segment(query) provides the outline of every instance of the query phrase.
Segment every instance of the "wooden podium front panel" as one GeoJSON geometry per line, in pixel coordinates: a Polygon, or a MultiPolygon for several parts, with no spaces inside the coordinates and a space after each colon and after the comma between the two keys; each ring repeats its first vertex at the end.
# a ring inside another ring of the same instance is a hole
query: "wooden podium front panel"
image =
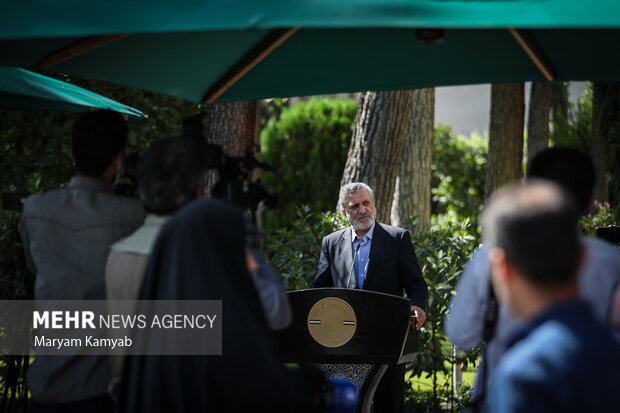
{"type": "Polygon", "coordinates": [[[293,291],[287,294],[292,308],[293,318],[291,326],[285,330],[276,333],[276,338],[283,361],[288,362],[333,363],[384,363],[391,364],[403,359],[401,355],[404,347],[408,351],[417,350],[417,335],[410,330],[410,303],[408,299],[381,293],[354,289],[327,288],[293,291]],[[329,303],[331,313],[337,313],[337,317],[328,320],[321,308],[328,306],[321,303],[329,303]],[[332,334],[334,321],[344,324],[343,328],[332,334]],[[326,331],[326,323],[330,323],[330,330],[326,331]],[[405,347],[405,337],[408,343],[405,347]]]}

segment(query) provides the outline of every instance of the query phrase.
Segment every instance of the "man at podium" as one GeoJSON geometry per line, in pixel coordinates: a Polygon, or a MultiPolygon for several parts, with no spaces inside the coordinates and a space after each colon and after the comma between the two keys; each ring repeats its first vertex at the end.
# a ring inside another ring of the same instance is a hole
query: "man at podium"
{"type": "MultiPolygon", "coordinates": [[[[317,276],[309,287],[314,288],[329,287],[356,288],[399,296],[405,291],[411,303],[411,313],[418,329],[426,319],[424,310],[427,298],[427,286],[422,276],[411,240],[409,232],[404,229],[376,222],[376,210],[373,190],[366,183],[356,182],[344,185],[341,189],[339,198],[342,211],[351,226],[328,235],[323,238],[317,276]]],[[[390,366],[381,380],[373,400],[375,412],[404,412],[404,380],[405,364],[390,366]]]]}

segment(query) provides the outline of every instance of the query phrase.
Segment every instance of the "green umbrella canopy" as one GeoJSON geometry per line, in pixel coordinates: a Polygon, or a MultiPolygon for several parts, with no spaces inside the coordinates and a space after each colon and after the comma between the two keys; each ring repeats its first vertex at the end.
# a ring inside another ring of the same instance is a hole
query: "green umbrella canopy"
{"type": "Polygon", "coordinates": [[[620,80],[620,54],[616,53],[620,38],[620,3],[615,0],[508,0],[495,1],[380,0],[276,0],[266,1],[238,0],[217,1],[191,0],[175,2],[164,0],[133,1],[24,0],[2,7],[0,14],[0,64],[37,68],[122,84],[202,102],[252,99],[369,90],[385,90],[463,84],[511,82],[515,81],[620,80]],[[435,28],[444,32],[420,30],[435,28]]]}
{"type": "Polygon", "coordinates": [[[138,110],[77,86],[23,69],[11,67],[0,67],[0,108],[5,109],[48,110],[73,111],[85,111],[95,109],[107,109],[139,117],[144,117],[143,113],[138,110]]]}

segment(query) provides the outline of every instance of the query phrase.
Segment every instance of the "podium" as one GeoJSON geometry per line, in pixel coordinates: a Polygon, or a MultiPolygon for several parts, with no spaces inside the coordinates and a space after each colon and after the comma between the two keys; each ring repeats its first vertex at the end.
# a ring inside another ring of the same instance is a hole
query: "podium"
{"type": "Polygon", "coordinates": [[[323,370],[329,374],[347,378],[358,386],[359,394],[356,412],[369,413],[373,396],[379,382],[389,364],[399,364],[412,361],[417,353],[417,333],[411,321],[410,304],[408,299],[387,294],[357,289],[329,288],[319,288],[287,292],[293,315],[291,327],[276,333],[276,339],[281,357],[284,362],[323,364],[323,370]]]}

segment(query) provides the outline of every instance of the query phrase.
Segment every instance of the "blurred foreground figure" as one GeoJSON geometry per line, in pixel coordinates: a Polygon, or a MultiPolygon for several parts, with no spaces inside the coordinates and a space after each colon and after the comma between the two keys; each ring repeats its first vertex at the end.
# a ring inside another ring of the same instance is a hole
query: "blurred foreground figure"
{"type": "MultiPolygon", "coordinates": [[[[143,225],[131,235],[112,244],[106,267],[106,295],[108,300],[132,300],[137,298],[147,263],[160,230],[174,213],[192,201],[203,197],[204,181],[208,168],[203,147],[192,139],[169,137],[153,143],[140,159],[137,165],[137,178],[138,192],[148,214],[143,225]]],[[[258,266],[251,273],[265,312],[269,326],[274,330],[286,328],[291,322],[291,310],[280,278],[268,264],[260,251],[260,231],[252,224],[248,222],[249,239],[252,239],[252,256],[258,266]]],[[[113,374],[116,378],[120,373],[119,358],[113,358],[113,374]]],[[[112,313],[118,313],[112,301],[109,307],[112,313]]],[[[124,333],[116,331],[121,338],[124,333]]]]}
{"type": "MultiPolygon", "coordinates": [[[[83,113],[73,125],[71,155],[75,162],[76,173],[65,188],[29,197],[25,203],[20,228],[28,269],[35,275],[35,300],[105,300],[104,270],[110,245],[134,231],[144,220],[144,210],[138,200],[119,196],[114,193],[112,184],[118,172],[128,133],[127,123],[120,114],[108,110],[83,113]]],[[[69,356],[37,356],[28,373],[28,385],[31,395],[30,412],[113,412],[115,407],[107,394],[107,387],[110,380],[108,357],[104,355],[76,355],[69,356]]]]}
{"type": "MultiPolygon", "coordinates": [[[[112,244],[106,265],[105,279],[108,308],[111,314],[121,314],[121,307],[118,300],[137,300],[147,263],[159,232],[171,215],[188,203],[202,196],[206,167],[201,147],[190,139],[169,137],[154,142],[137,163],[137,178],[138,192],[145,209],[148,214],[143,225],[130,235],[112,244]]],[[[110,395],[116,400],[122,368],[123,356],[114,354],[110,359],[112,378],[109,388],[110,395]]],[[[128,334],[128,329],[119,329],[108,330],[110,338],[121,338],[128,334]]]]}
{"type": "Polygon", "coordinates": [[[583,259],[584,248],[579,242],[575,226],[578,210],[572,200],[557,187],[549,183],[532,181],[524,186],[500,189],[492,198],[483,215],[482,224],[484,241],[489,250],[493,286],[499,302],[506,305],[525,325],[507,340],[508,350],[491,377],[483,410],[490,412],[560,412],[613,411],[617,406],[617,373],[620,368],[620,347],[606,327],[595,318],[588,304],[578,298],[577,268],[583,259]]]}
{"type": "MultiPolygon", "coordinates": [[[[445,324],[446,332],[451,341],[461,350],[467,351],[486,342],[484,356],[478,371],[473,394],[480,403],[483,399],[488,380],[506,350],[508,338],[523,324],[505,305],[497,305],[495,293],[491,287],[489,254],[489,248],[485,245],[476,252],[461,275],[457,288],[457,293],[451,298],[450,311],[445,324]]],[[[608,322],[612,292],[620,279],[620,250],[613,245],[596,238],[579,236],[579,241],[585,250],[583,261],[577,275],[580,296],[591,306],[594,316],[602,323],[608,322]]],[[[587,214],[592,203],[592,192],[594,181],[594,169],[591,159],[586,155],[573,149],[556,147],[547,149],[541,152],[532,160],[528,174],[528,179],[538,179],[558,184],[575,200],[578,210],[583,214],[587,214]]],[[[578,216],[570,225],[576,233],[578,216]]]]}
{"type": "MultiPolygon", "coordinates": [[[[154,142],[140,159],[137,165],[137,175],[138,191],[145,209],[148,214],[143,225],[130,235],[114,243],[111,247],[106,266],[106,296],[108,300],[133,300],[137,298],[148,260],[159,232],[172,214],[191,201],[201,197],[206,169],[200,147],[189,139],[168,137],[154,142]]],[[[117,313],[113,307],[111,313],[117,313]]]]}
{"type": "Polygon", "coordinates": [[[260,301],[248,271],[252,258],[246,248],[246,222],[241,211],[229,205],[217,201],[201,200],[192,203],[177,213],[162,229],[147,267],[140,295],[141,300],[222,300],[223,320],[222,356],[129,356],[125,361],[119,410],[123,412],[187,412],[191,411],[212,412],[310,412],[321,411],[323,389],[328,385],[322,373],[312,368],[288,371],[277,357],[260,301]]]}

